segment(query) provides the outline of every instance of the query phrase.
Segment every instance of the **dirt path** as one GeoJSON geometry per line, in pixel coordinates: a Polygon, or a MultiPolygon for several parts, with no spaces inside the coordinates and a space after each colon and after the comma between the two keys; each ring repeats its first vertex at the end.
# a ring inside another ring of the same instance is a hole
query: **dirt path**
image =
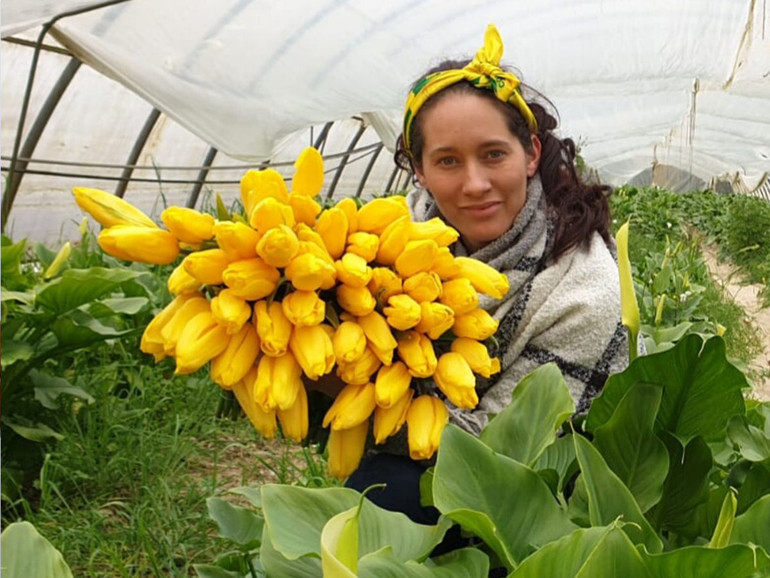
{"type": "Polygon", "coordinates": [[[758,296],[761,286],[756,284],[742,284],[740,276],[730,264],[723,262],[718,262],[716,250],[712,247],[705,247],[704,252],[706,262],[712,277],[724,286],[728,293],[736,303],[743,307],[752,324],[759,330],[764,347],[762,353],[750,363],[751,367],[763,373],[764,377],[762,381],[756,381],[754,393],[758,399],[770,400],[770,308],[762,308],[762,299],[758,296]]]}

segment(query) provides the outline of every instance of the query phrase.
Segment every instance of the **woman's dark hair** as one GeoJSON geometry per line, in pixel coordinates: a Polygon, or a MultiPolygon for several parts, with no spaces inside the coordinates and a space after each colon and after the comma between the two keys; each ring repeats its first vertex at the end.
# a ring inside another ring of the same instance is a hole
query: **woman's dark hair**
{"type": "MultiPolygon", "coordinates": [[[[583,182],[578,174],[575,166],[576,148],[572,138],[559,139],[554,133],[558,123],[556,110],[552,103],[540,93],[522,84],[524,95],[538,125],[537,135],[541,143],[541,156],[538,170],[554,227],[554,238],[550,256],[556,260],[571,248],[589,242],[594,231],[598,232],[606,243],[610,244],[610,211],[608,199],[612,192],[610,186],[583,182]]],[[[398,140],[394,160],[398,167],[414,173],[415,167],[420,168],[424,143],[422,120],[424,112],[434,106],[449,94],[468,93],[489,99],[505,116],[510,131],[521,143],[527,152],[532,152],[531,134],[523,115],[513,106],[499,100],[492,91],[478,88],[466,81],[461,81],[450,86],[432,96],[420,109],[411,126],[410,135],[411,148],[409,152],[405,149],[403,135],[398,140]]],[[[420,80],[429,74],[439,71],[462,68],[468,61],[447,60],[427,72],[420,80]]]]}

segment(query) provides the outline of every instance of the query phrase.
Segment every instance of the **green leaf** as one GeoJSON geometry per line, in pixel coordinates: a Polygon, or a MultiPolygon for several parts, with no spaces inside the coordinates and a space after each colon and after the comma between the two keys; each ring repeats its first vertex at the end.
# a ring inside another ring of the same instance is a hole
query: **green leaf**
{"type": "Polygon", "coordinates": [[[32,304],[34,302],[35,296],[31,291],[14,291],[6,290],[3,286],[0,290],[0,301],[4,302],[8,301],[12,301],[28,305],[32,304]]]}
{"type": "Polygon", "coordinates": [[[554,441],[559,426],[575,412],[575,406],[568,388],[560,371],[555,363],[550,363],[540,367],[522,379],[513,391],[511,403],[492,420],[481,433],[480,439],[493,450],[528,466],[535,462],[547,446],[554,441]]]}
{"type": "Polygon", "coordinates": [[[35,398],[45,407],[49,409],[56,409],[59,407],[56,401],[59,396],[63,394],[69,395],[86,400],[89,404],[94,402],[94,398],[89,394],[80,388],[72,385],[64,378],[52,376],[34,369],[29,372],[30,378],[34,386],[35,398]]]}
{"type": "Polygon", "coordinates": [[[115,314],[120,314],[130,316],[137,314],[149,303],[149,299],[145,297],[120,297],[116,298],[110,298],[94,302],[88,305],[87,312],[96,317],[102,317],[115,314]]]}
{"type": "Polygon", "coordinates": [[[694,546],[684,547],[660,554],[648,555],[646,559],[647,565],[652,574],[653,578],[752,578],[756,576],[757,570],[766,570],[769,564],[767,558],[760,553],[756,556],[750,547],[738,545],[720,549],[712,549],[704,547],[694,546]]]}
{"type": "Polygon", "coordinates": [[[261,539],[263,523],[262,518],[254,512],[242,507],[234,505],[223,499],[215,497],[211,497],[206,500],[209,516],[217,523],[221,537],[229,539],[243,546],[252,547],[258,546],[261,539]]]}
{"type": "Polygon", "coordinates": [[[55,548],[44,537],[40,535],[31,523],[25,521],[12,523],[3,530],[0,539],[2,550],[2,574],[4,578],[72,578],[72,574],[61,553],[55,548]]]}
{"type": "Polygon", "coordinates": [[[97,267],[86,269],[70,269],[66,271],[59,277],[46,284],[44,288],[39,291],[36,300],[37,305],[45,308],[57,315],[61,315],[95,300],[116,290],[123,283],[146,273],[123,269],[112,269],[97,267]]]}
{"type": "MultiPolygon", "coordinates": [[[[275,549],[269,535],[267,524],[266,523],[262,538],[262,543],[260,549],[260,561],[265,571],[267,576],[274,576],[284,578],[322,578],[322,574],[320,554],[309,554],[301,557],[290,559],[285,556],[275,549]]],[[[319,544],[318,548],[320,552],[320,531],[319,534],[319,544]]]]}
{"type": "Polygon", "coordinates": [[[631,492],[643,513],[660,499],[668,468],[668,454],[665,446],[652,430],[662,394],[661,387],[639,383],[630,388],[621,400],[611,418],[594,432],[593,444],[599,451],[607,464],[631,492]]]}
{"type": "Polygon", "coordinates": [[[32,345],[24,341],[18,341],[11,339],[6,339],[2,341],[2,347],[0,347],[0,365],[4,368],[18,361],[25,361],[34,357],[35,349],[32,345]]]}
{"type": "Polygon", "coordinates": [[[53,440],[61,440],[64,436],[42,423],[34,423],[22,418],[3,417],[3,422],[15,432],[21,436],[32,441],[39,442],[43,442],[53,440]]]}
{"type": "Polygon", "coordinates": [[[255,507],[261,510],[262,506],[261,497],[261,486],[254,487],[250,486],[243,486],[230,489],[229,492],[234,494],[243,496],[255,507]]]}
{"type": "Polygon", "coordinates": [[[738,514],[742,513],[752,504],[764,495],[770,494],[770,462],[766,462],[752,463],[748,473],[739,489],[737,510],[738,514]]]}
{"type": "MultiPolygon", "coordinates": [[[[54,351],[80,348],[98,342],[135,333],[140,330],[135,328],[119,329],[105,325],[86,313],[75,309],[66,315],[60,316],[51,324],[50,328],[60,344],[54,351]]],[[[52,355],[52,351],[47,354],[52,355]]]]}
{"type": "Polygon", "coordinates": [[[742,456],[746,459],[753,462],[759,462],[770,459],[770,436],[764,431],[750,424],[746,416],[736,415],[730,421],[727,428],[727,434],[731,441],[737,445],[742,456]]]}
{"type": "Polygon", "coordinates": [[[538,547],[570,532],[576,528],[556,502],[547,485],[533,469],[493,451],[479,439],[450,424],[445,429],[442,435],[434,477],[433,496],[436,507],[443,513],[480,537],[493,549],[507,567],[511,569],[538,547]]]}
{"type": "Polygon", "coordinates": [[[356,552],[352,552],[348,548],[354,547],[352,543],[346,545],[343,537],[349,524],[358,515],[358,507],[354,507],[332,517],[323,528],[321,535],[321,561],[324,578],[356,578],[356,570],[358,557],[357,540],[355,544],[356,552]]]}
{"type": "Polygon", "coordinates": [[[554,442],[546,447],[532,467],[537,471],[548,470],[555,471],[559,478],[558,491],[563,492],[565,486],[573,474],[576,470],[576,464],[574,444],[572,440],[572,433],[558,438],[554,442]]]}
{"type": "Polygon", "coordinates": [[[205,564],[195,564],[194,567],[198,578],[244,578],[244,574],[240,572],[230,571],[224,569],[217,566],[205,564]]]}
{"type": "Polygon", "coordinates": [[[359,578],[486,578],[488,574],[489,561],[486,555],[476,548],[463,548],[426,561],[422,564],[414,561],[403,563],[393,558],[389,549],[385,549],[368,555],[361,559],[358,574],[359,578]]]}
{"type": "Polygon", "coordinates": [[[642,513],[631,492],[608,466],[597,449],[592,446],[589,441],[579,435],[574,435],[575,450],[588,497],[589,517],[591,524],[601,526],[610,524],[620,517],[626,523],[622,528],[635,544],[644,544],[650,552],[660,552],[663,547],[662,542],[642,513]]]}
{"type": "Polygon", "coordinates": [[[0,276],[4,282],[21,276],[20,265],[26,249],[26,240],[23,239],[15,244],[3,244],[0,250],[0,276]]]}
{"type": "Polygon", "coordinates": [[[622,398],[633,385],[639,382],[663,386],[663,393],[656,421],[656,430],[668,430],[685,444],[694,437],[701,436],[708,441],[723,438],[728,421],[733,415],[746,413],[742,389],[748,386],[745,376],[726,359],[724,341],[718,337],[711,338],[704,345],[701,337],[691,333],[669,350],[659,353],[640,357],[621,373],[610,376],[601,394],[593,401],[586,420],[586,430],[593,432],[608,421],[622,398]]]}
{"type": "Polygon", "coordinates": [[[741,515],[736,518],[732,534],[729,541],[734,544],[745,544],[752,543],[762,547],[767,555],[770,551],[770,495],[765,495],[753,504],[741,515]]]}
{"type": "Polygon", "coordinates": [[[729,544],[731,535],[734,525],[737,505],[737,501],[734,490],[730,490],[725,496],[715,528],[711,539],[708,545],[709,548],[723,548],[729,544]]]}

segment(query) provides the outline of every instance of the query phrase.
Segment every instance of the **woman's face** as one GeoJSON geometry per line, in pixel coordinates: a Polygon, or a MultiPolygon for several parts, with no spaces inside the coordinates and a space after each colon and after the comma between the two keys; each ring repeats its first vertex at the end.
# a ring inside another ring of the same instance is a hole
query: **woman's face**
{"type": "Polygon", "coordinates": [[[460,234],[467,248],[475,251],[504,234],[511,226],[525,203],[527,181],[537,170],[540,157],[540,143],[536,136],[532,136],[532,152],[528,153],[517,138],[509,130],[503,113],[489,99],[471,93],[457,92],[446,96],[425,111],[420,121],[424,139],[421,168],[415,170],[418,180],[433,196],[442,214],[460,234]]]}

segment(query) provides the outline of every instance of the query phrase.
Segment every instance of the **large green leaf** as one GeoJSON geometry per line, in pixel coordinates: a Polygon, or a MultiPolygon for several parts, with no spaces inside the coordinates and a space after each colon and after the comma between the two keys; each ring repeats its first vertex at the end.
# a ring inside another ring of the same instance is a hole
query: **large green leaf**
{"type": "Polygon", "coordinates": [[[654,578],[750,578],[755,577],[757,571],[766,570],[770,564],[765,556],[760,555],[756,556],[750,547],[736,545],[725,548],[717,549],[695,546],[691,546],[675,549],[669,552],[647,556],[647,565],[654,578]]]}
{"type": "Polygon", "coordinates": [[[70,269],[66,271],[59,277],[46,284],[44,288],[39,291],[36,301],[37,305],[45,308],[57,315],[63,314],[110,293],[114,291],[123,283],[144,274],[140,272],[123,269],[110,269],[97,267],[86,269],[70,269]]]}
{"type": "Polygon", "coordinates": [[[58,340],[58,346],[47,354],[51,355],[58,350],[69,350],[84,347],[90,344],[127,335],[139,331],[137,328],[118,329],[104,324],[83,311],[76,310],[58,317],[51,325],[51,330],[58,340]]]}
{"type": "MultiPolygon", "coordinates": [[[[268,534],[268,529],[266,523],[262,538],[262,543],[260,549],[260,561],[268,576],[272,577],[291,578],[322,578],[322,571],[320,554],[310,554],[297,558],[289,559],[278,551],[275,548],[268,534]]],[[[319,534],[319,553],[320,551],[320,532],[319,534]]]]}
{"type": "Polygon", "coordinates": [[[2,549],[2,578],[72,578],[72,574],[61,553],[48,542],[44,537],[40,535],[31,523],[25,521],[13,523],[6,527],[0,536],[0,541],[2,549]]]}
{"type": "Polygon", "coordinates": [[[545,471],[554,471],[558,477],[558,491],[564,491],[565,486],[576,469],[576,465],[574,445],[572,438],[572,433],[558,438],[552,443],[546,447],[532,467],[538,472],[545,471]]]}
{"type": "Polygon", "coordinates": [[[730,420],[727,430],[727,434],[731,441],[737,445],[742,456],[749,461],[758,462],[770,459],[770,435],[766,432],[750,423],[746,416],[736,415],[730,420]]]}
{"type": "Polygon", "coordinates": [[[241,545],[258,547],[262,535],[263,525],[262,518],[249,509],[234,505],[223,499],[215,497],[211,497],[206,500],[209,516],[217,523],[221,537],[229,539],[241,545]]]}
{"type": "Polygon", "coordinates": [[[752,543],[762,547],[766,554],[770,553],[770,495],[765,495],[754,503],[742,514],[736,518],[731,537],[731,543],[740,544],[745,544],[752,543]]]}
{"type": "Polygon", "coordinates": [[[640,382],[664,386],[656,423],[657,430],[664,429],[672,433],[684,444],[696,436],[701,436],[708,441],[722,438],[731,416],[746,413],[742,389],[748,386],[745,376],[726,359],[724,341],[718,337],[711,338],[704,345],[702,338],[695,334],[690,334],[676,344],[674,348],[660,353],[639,357],[621,373],[610,376],[601,394],[593,401],[586,420],[586,430],[593,432],[609,420],[623,397],[633,385],[640,382]]]}
{"type": "Polygon", "coordinates": [[[553,442],[559,427],[575,410],[574,402],[564,379],[556,364],[550,363],[540,367],[525,377],[514,389],[511,403],[493,419],[481,433],[480,439],[495,451],[530,466],[535,462],[547,446],[553,442]]]}
{"type": "Polygon", "coordinates": [[[94,398],[82,389],[71,384],[64,378],[49,375],[34,369],[29,371],[29,376],[34,386],[35,398],[45,407],[49,409],[58,409],[57,399],[61,394],[69,395],[83,399],[89,403],[93,403],[94,398]]]}
{"type": "Polygon", "coordinates": [[[4,368],[18,361],[25,361],[34,357],[35,349],[31,344],[24,341],[20,341],[9,339],[3,339],[0,351],[0,365],[4,368]]]}
{"type": "Polygon", "coordinates": [[[10,285],[15,285],[21,276],[20,265],[26,249],[26,240],[23,239],[15,244],[10,244],[10,240],[3,235],[4,242],[0,250],[0,278],[2,278],[3,284],[7,286],[10,280],[10,285]]]}
{"type": "Polygon", "coordinates": [[[594,432],[594,445],[602,455],[607,464],[632,493],[641,511],[645,512],[658,501],[662,493],[663,485],[668,469],[668,455],[665,444],[654,434],[653,427],[662,394],[661,387],[652,385],[639,383],[630,388],[620,402],[611,418],[594,432]]]}
{"type": "Polygon", "coordinates": [[[495,452],[480,440],[453,425],[448,425],[443,432],[434,476],[433,489],[434,503],[440,511],[480,537],[493,549],[510,570],[535,549],[570,532],[576,528],[556,502],[547,485],[534,470],[516,461],[495,452]]]}
{"type": "Polygon", "coordinates": [[[608,466],[597,449],[583,436],[574,435],[575,450],[588,498],[589,520],[593,526],[605,526],[620,518],[626,523],[622,528],[635,544],[644,544],[650,552],[658,552],[662,550],[662,542],[644,516],[630,491],[608,466]]]}
{"type": "Polygon", "coordinates": [[[358,571],[358,578],[487,578],[488,572],[489,560],[483,552],[475,548],[465,548],[451,552],[439,557],[430,559],[424,563],[420,563],[412,561],[403,563],[393,558],[388,547],[380,551],[368,555],[361,559],[358,571]]]}
{"type": "Polygon", "coordinates": [[[141,311],[149,302],[149,299],[145,297],[116,297],[114,298],[109,298],[94,302],[88,305],[88,312],[95,317],[102,317],[115,314],[120,314],[128,316],[134,315],[141,311]]]}
{"type": "Polygon", "coordinates": [[[752,463],[750,468],[739,490],[737,513],[741,514],[760,498],[770,493],[770,461],[765,462],[752,463]]]}
{"type": "Polygon", "coordinates": [[[34,423],[27,419],[20,416],[7,416],[3,415],[3,423],[21,436],[32,441],[39,442],[44,442],[54,440],[59,440],[63,439],[63,435],[55,431],[47,425],[39,422],[34,423]]]}

